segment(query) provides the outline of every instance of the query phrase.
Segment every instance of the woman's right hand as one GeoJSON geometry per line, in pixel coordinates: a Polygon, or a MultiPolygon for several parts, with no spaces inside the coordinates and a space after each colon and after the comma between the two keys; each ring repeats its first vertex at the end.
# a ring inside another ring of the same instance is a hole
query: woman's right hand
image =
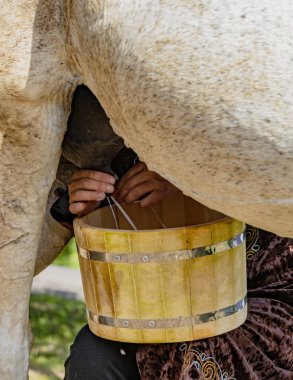
{"type": "Polygon", "coordinates": [[[68,186],[69,198],[70,204],[69,209],[71,213],[81,215],[85,215],[99,206],[101,200],[105,199],[106,193],[111,195],[114,191],[115,178],[111,175],[98,171],[81,169],[75,172],[68,186]]]}

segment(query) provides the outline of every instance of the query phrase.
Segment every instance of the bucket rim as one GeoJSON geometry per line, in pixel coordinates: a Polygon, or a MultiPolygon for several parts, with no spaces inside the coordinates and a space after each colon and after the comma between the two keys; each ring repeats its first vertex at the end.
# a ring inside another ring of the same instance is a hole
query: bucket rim
{"type": "Polygon", "coordinates": [[[89,215],[98,210],[95,210],[88,214],[75,218],[73,224],[86,229],[91,230],[97,230],[101,232],[122,233],[134,233],[136,234],[141,233],[156,232],[161,231],[159,232],[170,231],[188,229],[208,226],[211,225],[216,225],[220,223],[238,221],[238,220],[231,217],[223,215],[220,219],[213,221],[193,225],[176,227],[165,228],[147,229],[140,229],[136,230],[132,229],[124,229],[110,228],[96,227],[87,223],[82,219],[89,215]]]}

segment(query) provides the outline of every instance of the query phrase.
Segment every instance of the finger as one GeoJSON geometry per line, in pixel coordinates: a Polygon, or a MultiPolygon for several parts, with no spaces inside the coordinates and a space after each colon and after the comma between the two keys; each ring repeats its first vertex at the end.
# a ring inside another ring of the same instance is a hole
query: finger
{"type": "Polygon", "coordinates": [[[142,171],[147,170],[147,168],[145,164],[141,162],[139,162],[125,173],[120,179],[116,185],[116,189],[115,194],[117,194],[127,181],[132,177],[142,171]]]}
{"type": "Polygon", "coordinates": [[[71,182],[68,186],[69,194],[79,189],[82,190],[86,190],[97,191],[107,193],[113,193],[115,189],[114,186],[108,183],[95,180],[87,178],[80,178],[82,179],[75,180],[71,182]]]}
{"type": "Polygon", "coordinates": [[[131,204],[135,201],[139,199],[147,194],[160,189],[161,185],[160,185],[158,180],[154,179],[153,180],[149,180],[145,182],[139,184],[131,189],[126,195],[123,199],[123,201],[127,204],[131,204]]]}
{"type": "Polygon", "coordinates": [[[92,179],[97,181],[104,182],[110,184],[115,184],[116,180],[112,175],[102,172],[93,170],[80,169],[82,170],[77,170],[73,175],[71,181],[73,181],[78,180],[83,178],[92,179]]]}
{"type": "Polygon", "coordinates": [[[125,197],[123,201],[127,204],[130,204],[137,200],[141,199],[142,205],[144,207],[159,201],[164,198],[182,192],[169,182],[164,179],[157,174],[155,177],[151,179],[139,184],[135,187],[131,189],[125,197]],[[152,196],[149,198],[147,197],[152,196]]]}
{"type": "Polygon", "coordinates": [[[101,202],[73,202],[69,207],[70,212],[74,214],[80,215],[84,215],[92,211],[98,207],[100,203],[101,202]]]}
{"type": "Polygon", "coordinates": [[[156,173],[151,172],[147,171],[143,171],[139,173],[130,178],[124,185],[116,195],[116,199],[120,202],[124,202],[129,192],[133,190],[136,191],[135,188],[140,185],[145,184],[148,182],[153,183],[152,181],[156,180],[157,178],[156,173]]]}
{"type": "Polygon", "coordinates": [[[114,194],[117,200],[121,202],[123,202],[128,193],[137,186],[145,182],[156,180],[160,180],[160,178],[158,174],[157,173],[146,170],[142,170],[131,177],[126,181],[125,181],[123,185],[118,192],[116,188],[116,190],[114,194]]]}
{"type": "Polygon", "coordinates": [[[163,191],[161,190],[156,190],[150,193],[140,201],[140,206],[143,207],[147,207],[157,203],[158,202],[162,200],[165,196],[163,191]]]}
{"type": "Polygon", "coordinates": [[[95,201],[99,201],[105,199],[106,195],[104,192],[94,191],[90,191],[82,190],[78,189],[70,194],[70,199],[69,197],[70,203],[70,204],[76,202],[82,202],[95,201]]]}

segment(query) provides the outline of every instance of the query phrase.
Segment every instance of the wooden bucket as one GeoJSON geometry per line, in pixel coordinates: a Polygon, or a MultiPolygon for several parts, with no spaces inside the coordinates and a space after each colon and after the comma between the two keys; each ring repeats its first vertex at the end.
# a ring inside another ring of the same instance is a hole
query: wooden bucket
{"type": "Polygon", "coordinates": [[[137,343],[151,343],[176,342],[200,339],[218,335],[234,329],[242,324],[247,317],[246,292],[246,272],[245,227],[243,223],[209,209],[187,197],[181,196],[166,200],[150,208],[142,208],[137,204],[123,208],[138,227],[137,231],[132,230],[119,210],[113,207],[120,229],[115,229],[114,219],[110,207],[99,209],[84,217],[75,219],[74,226],[90,329],[94,334],[107,339],[137,343]],[[162,229],[162,222],[168,227],[162,229]]]}

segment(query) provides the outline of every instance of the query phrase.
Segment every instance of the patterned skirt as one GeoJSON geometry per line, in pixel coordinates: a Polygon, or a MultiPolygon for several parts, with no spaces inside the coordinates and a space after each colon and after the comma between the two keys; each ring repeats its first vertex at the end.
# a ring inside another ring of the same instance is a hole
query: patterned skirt
{"type": "Polygon", "coordinates": [[[248,286],[248,318],[242,326],[228,333],[207,339],[183,343],[142,345],[137,352],[137,361],[142,380],[188,380],[192,379],[209,380],[293,380],[293,307],[292,303],[293,251],[293,239],[281,238],[273,234],[248,226],[247,231],[247,264],[248,286]]]}

